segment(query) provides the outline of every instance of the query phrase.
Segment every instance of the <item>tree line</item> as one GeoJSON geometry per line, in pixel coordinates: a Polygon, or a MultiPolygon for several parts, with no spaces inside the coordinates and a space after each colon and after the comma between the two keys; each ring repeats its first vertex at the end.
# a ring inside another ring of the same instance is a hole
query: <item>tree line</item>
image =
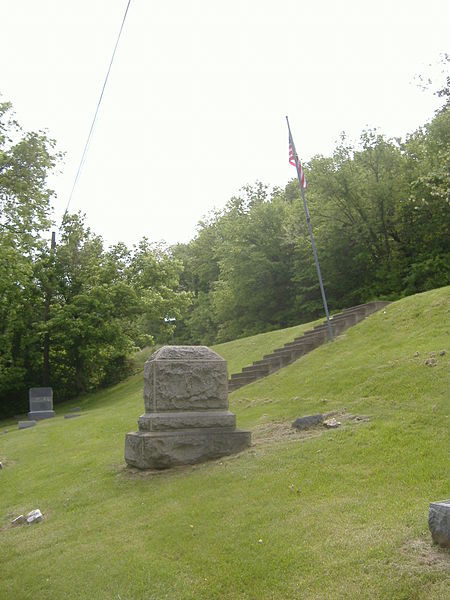
{"type": "MultiPolygon", "coordinates": [[[[52,193],[46,179],[60,158],[54,143],[44,132],[24,133],[15,120],[9,103],[0,103],[0,414],[7,415],[27,407],[27,388],[51,384],[59,401],[118,381],[130,371],[129,357],[135,350],[156,343],[167,343],[174,332],[176,343],[211,344],[308,321],[324,313],[298,182],[294,179],[283,188],[272,189],[260,182],[246,187],[221,210],[214,211],[199,223],[197,235],[188,243],[168,248],[143,239],[131,249],[120,243],[105,249],[102,239],[90,230],[81,214],[65,214],[55,245],[50,242],[52,193]]],[[[449,202],[450,140],[449,81],[440,93],[445,103],[431,121],[403,139],[388,139],[376,130],[363,131],[358,144],[353,144],[343,135],[332,156],[317,156],[304,166],[308,184],[307,199],[330,311],[376,299],[393,299],[450,283],[450,207],[449,202]]]]}

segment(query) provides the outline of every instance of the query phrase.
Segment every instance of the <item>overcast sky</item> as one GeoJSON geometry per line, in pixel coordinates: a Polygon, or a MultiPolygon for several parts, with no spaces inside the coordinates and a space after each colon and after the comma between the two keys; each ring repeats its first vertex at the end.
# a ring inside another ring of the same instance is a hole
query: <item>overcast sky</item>
{"type": "MultiPolygon", "coordinates": [[[[151,241],[186,242],[195,235],[197,222],[213,208],[220,208],[244,185],[258,181],[283,187],[296,173],[289,164],[285,115],[289,115],[297,151],[304,162],[317,153],[330,155],[342,130],[356,140],[365,127],[377,127],[388,136],[403,136],[431,119],[439,102],[430,92],[421,92],[414,78],[419,74],[435,76],[440,55],[449,51],[450,3],[446,0],[346,0],[158,0],[132,0],[85,163],[69,207],[71,212],[86,212],[88,225],[110,245],[122,240],[130,246],[146,235],[151,241]]],[[[54,217],[59,222],[68,199],[128,0],[0,0],[0,91],[3,100],[12,101],[19,122],[28,130],[46,129],[66,155],[59,174],[50,180],[57,194],[54,217]]]]}

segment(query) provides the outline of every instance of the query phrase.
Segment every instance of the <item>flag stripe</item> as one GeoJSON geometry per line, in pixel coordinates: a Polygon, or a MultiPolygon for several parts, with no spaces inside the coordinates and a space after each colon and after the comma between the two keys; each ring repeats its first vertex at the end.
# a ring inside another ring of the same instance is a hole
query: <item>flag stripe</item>
{"type": "MultiPolygon", "coordinates": [[[[292,166],[296,167],[296,154],[292,139],[290,137],[289,142],[289,162],[292,166]]],[[[305,177],[301,163],[297,155],[297,159],[298,163],[301,182],[302,188],[306,191],[307,189],[307,185],[305,177]]]]}

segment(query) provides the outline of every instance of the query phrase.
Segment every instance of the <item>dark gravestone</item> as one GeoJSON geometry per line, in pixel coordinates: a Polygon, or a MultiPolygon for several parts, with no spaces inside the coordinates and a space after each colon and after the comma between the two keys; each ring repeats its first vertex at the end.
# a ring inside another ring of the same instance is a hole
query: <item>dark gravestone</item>
{"type": "Polygon", "coordinates": [[[44,387],[42,388],[30,388],[29,393],[29,401],[30,411],[27,416],[31,420],[39,420],[54,417],[55,415],[53,408],[53,392],[51,387],[44,387]]]}
{"type": "Polygon", "coordinates": [[[322,423],[324,419],[324,415],[320,414],[315,414],[317,415],[312,415],[298,418],[292,423],[292,427],[293,427],[299,430],[304,430],[314,426],[322,423]]]}

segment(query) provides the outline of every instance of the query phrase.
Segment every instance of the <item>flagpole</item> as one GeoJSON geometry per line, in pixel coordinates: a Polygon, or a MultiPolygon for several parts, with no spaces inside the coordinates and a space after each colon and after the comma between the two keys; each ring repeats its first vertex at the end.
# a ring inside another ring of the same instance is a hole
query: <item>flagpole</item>
{"type": "Polygon", "coordinates": [[[298,180],[303,202],[304,209],[314,256],[317,273],[319,280],[320,288],[327,321],[330,339],[332,341],[334,341],[333,333],[329,314],[327,302],[321,274],[319,262],[311,225],[309,212],[306,201],[305,196],[300,169],[299,162],[289,124],[288,115],[286,118],[289,134],[289,141],[292,146],[293,153],[298,180]]]}

